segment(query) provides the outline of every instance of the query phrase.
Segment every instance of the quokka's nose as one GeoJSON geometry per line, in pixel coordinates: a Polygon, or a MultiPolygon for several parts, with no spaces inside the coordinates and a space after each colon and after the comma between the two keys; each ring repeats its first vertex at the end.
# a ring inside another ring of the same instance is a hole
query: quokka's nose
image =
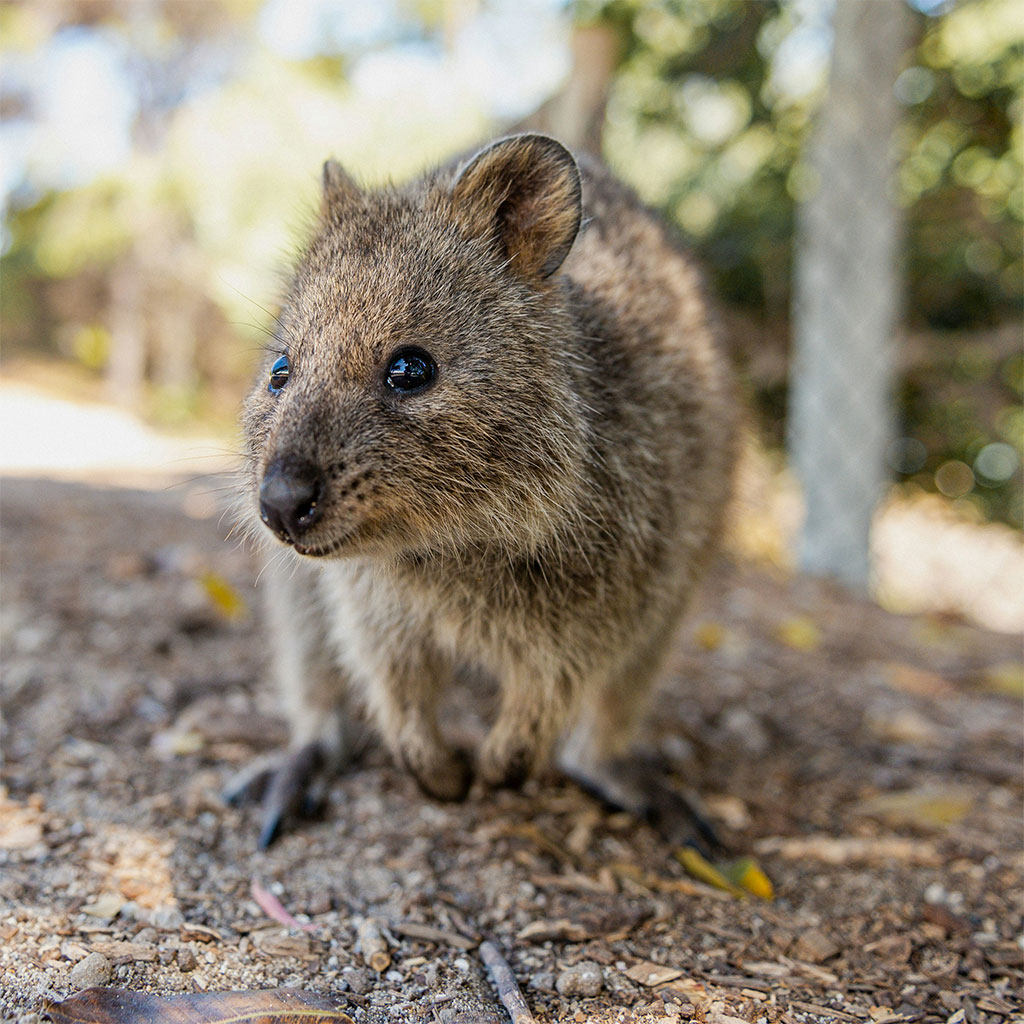
{"type": "Polygon", "coordinates": [[[286,457],[274,461],[266,468],[259,492],[261,520],[283,540],[295,542],[317,521],[321,513],[320,501],[323,490],[323,480],[318,469],[305,461],[286,457]]]}

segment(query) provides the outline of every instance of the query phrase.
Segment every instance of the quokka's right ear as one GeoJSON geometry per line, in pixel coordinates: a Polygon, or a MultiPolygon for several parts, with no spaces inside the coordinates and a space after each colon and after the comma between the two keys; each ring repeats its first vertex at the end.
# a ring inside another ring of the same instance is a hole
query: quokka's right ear
{"type": "Polygon", "coordinates": [[[544,280],[556,272],[570,251],[580,227],[582,212],[582,195],[580,175],[575,159],[564,146],[552,138],[537,134],[524,134],[499,140],[476,154],[458,174],[450,189],[454,214],[469,233],[494,240],[510,263],[511,269],[527,279],[544,280]]]}
{"type": "Polygon", "coordinates": [[[361,197],[362,193],[358,186],[337,160],[330,158],[323,164],[322,175],[321,215],[326,216],[350,205],[361,197]]]}

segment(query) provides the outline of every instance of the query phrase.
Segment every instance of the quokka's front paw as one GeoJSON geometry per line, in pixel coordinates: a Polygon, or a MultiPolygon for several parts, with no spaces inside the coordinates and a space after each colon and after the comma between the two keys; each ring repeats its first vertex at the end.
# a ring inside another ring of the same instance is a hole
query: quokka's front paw
{"type": "Polygon", "coordinates": [[[536,754],[533,749],[522,744],[497,743],[488,741],[481,752],[478,770],[481,780],[490,788],[520,788],[533,772],[535,767],[536,754]]]}
{"type": "Polygon", "coordinates": [[[470,759],[464,751],[447,747],[429,752],[419,749],[401,751],[401,759],[426,795],[442,801],[461,801],[465,799],[471,786],[473,775],[470,759]]]}

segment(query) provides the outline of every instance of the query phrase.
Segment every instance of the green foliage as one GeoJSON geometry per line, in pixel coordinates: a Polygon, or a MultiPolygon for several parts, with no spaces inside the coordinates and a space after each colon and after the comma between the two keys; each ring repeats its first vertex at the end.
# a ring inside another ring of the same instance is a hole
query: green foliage
{"type": "Polygon", "coordinates": [[[909,208],[910,306],[918,318],[941,328],[994,322],[1020,311],[1022,295],[1021,233],[1024,216],[1024,4],[1021,0],[975,0],[953,9],[946,17],[928,22],[913,61],[896,85],[907,106],[903,161],[899,181],[900,200],[909,208]]]}
{"type": "MultiPolygon", "coordinates": [[[[750,3],[739,0],[593,0],[577,4],[577,17],[616,25],[625,42],[623,63],[611,87],[604,147],[610,163],[691,240],[709,268],[718,291],[728,302],[770,322],[788,318],[795,204],[817,184],[799,157],[826,82],[809,75],[798,89],[780,87],[778,72],[794,58],[785,48],[799,30],[796,5],[778,0],[750,3]]],[[[970,0],[935,18],[916,15],[918,35],[895,89],[905,109],[896,193],[906,212],[907,321],[910,328],[986,330],[1019,318],[1022,307],[1021,237],[1024,202],[1024,0],[970,0]]],[[[899,416],[907,441],[923,447],[926,457],[901,475],[930,490],[939,490],[975,503],[986,515],[1021,522],[1020,472],[994,480],[982,470],[1024,464],[1024,415],[1019,412],[1019,327],[1008,345],[1004,334],[990,333],[978,340],[932,333],[932,343],[916,354],[901,386],[899,416]]],[[[786,383],[779,375],[754,381],[760,411],[769,426],[782,423],[786,383]]]]}

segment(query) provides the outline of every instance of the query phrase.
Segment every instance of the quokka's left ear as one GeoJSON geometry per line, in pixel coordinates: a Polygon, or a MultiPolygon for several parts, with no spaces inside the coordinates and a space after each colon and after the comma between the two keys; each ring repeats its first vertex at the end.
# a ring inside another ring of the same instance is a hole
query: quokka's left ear
{"type": "Polygon", "coordinates": [[[362,195],[361,189],[336,159],[331,158],[324,162],[322,172],[321,215],[326,218],[332,213],[336,213],[359,200],[362,195]]]}
{"type": "Polygon", "coordinates": [[[570,251],[580,227],[582,212],[582,193],[579,169],[571,153],[556,140],[540,134],[524,134],[499,140],[477,153],[458,174],[451,188],[451,199],[456,218],[472,234],[493,239],[501,247],[513,270],[528,279],[543,280],[556,272],[570,251]]]}

